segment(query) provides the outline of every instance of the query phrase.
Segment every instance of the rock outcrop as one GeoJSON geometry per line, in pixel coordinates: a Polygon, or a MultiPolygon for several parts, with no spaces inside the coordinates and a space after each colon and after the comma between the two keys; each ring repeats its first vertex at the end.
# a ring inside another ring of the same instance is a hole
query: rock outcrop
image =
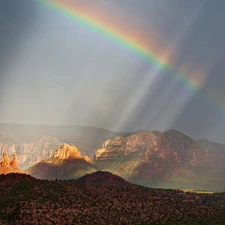
{"type": "Polygon", "coordinates": [[[53,158],[61,159],[62,160],[67,159],[71,159],[82,158],[81,155],[80,151],[78,150],[76,146],[71,146],[65,143],[58,148],[53,156],[53,158]]]}
{"type": "Polygon", "coordinates": [[[95,172],[96,170],[91,159],[87,156],[82,156],[80,152],[76,146],[71,146],[65,143],[64,143],[57,149],[53,156],[44,160],[42,160],[36,164],[25,171],[26,173],[31,175],[36,178],[43,179],[75,179],[80,177],[86,174],[91,172],[95,172]]]}
{"type": "Polygon", "coordinates": [[[65,143],[63,144],[58,148],[53,156],[53,158],[61,160],[72,159],[82,159],[86,161],[91,163],[92,162],[90,158],[87,156],[81,156],[81,153],[76,146],[71,146],[68,144],[65,143]]]}
{"type": "Polygon", "coordinates": [[[10,163],[10,165],[14,167],[18,167],[17,162],[17,155],[15,154],[13,154],[13,157],[10,163]]]}
{"type": "Polygon", "coordinates": [[[1,162],[0,163],[0,174],[16,173],[20,173],[22,172],[19,168],[17,164],[17,156],[18,155],[14,154],[12,159],[11,162],[7,152],[3,152],[3,158],[1,162]]]}
{"type": "Polygon", "coordinates": [[[3,152],[3,160],[2,158],[1,166],[4,166],[9,167],[10,165],[10,159],[7,152],[3,152]]]}

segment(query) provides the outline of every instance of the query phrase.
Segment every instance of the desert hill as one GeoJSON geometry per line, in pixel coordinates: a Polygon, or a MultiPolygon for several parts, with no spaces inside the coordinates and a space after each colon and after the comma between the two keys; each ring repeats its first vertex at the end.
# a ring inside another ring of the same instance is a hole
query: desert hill
{"type": "Polygon", "coordinates": [[[30,182],[36,180],[33,176],[32,178],[31,176],[24,173],[10,173],[6,174],[1,174],[0,177],[0,187],[3,186],[11,186],[18,183],[25,182],[30,182]]]}
{"type": "Polygon", "coordinates": [[[107,187],[110,186],[125,187],[123,188],[133,185],[122,178],[109,172],[103,171],[105,172],[99,171],[89,174],[87,174],[76,180],[76,182],[82,184],[90,186],[96,185],[101,186],[107,187]]]}
{"type": "Polygon", "coordinates": [[[51,181],[34,179],[27,175],[10,174],[6,175],[0,175],[0,224],[80,224],[85,225],[91,224],[96,225],[100,224],[104,225],[113,224],[154,224],[158,225],[181,224],[191,225],[196,224],[202,224],[207,225],[214,224],[223,225],[225,220],[225,193],[203,194],[192,193],[190,192],[185,193],[179,190],[146,188],[141,186],[129,184],[124,186],[121,181],[119,186],[99,185],[95,183],[94,176],[96,180],[103,179],[103,183],[110,184],[112,180],[118,181],[118,178],[105,172],[100,172],[86,176],[85,180],[91,180],[94,182],[89,185],[75,182],[76,181],[51,181]],[[5,182],[9,180],[16,181],[11,183],[5,182]]]}

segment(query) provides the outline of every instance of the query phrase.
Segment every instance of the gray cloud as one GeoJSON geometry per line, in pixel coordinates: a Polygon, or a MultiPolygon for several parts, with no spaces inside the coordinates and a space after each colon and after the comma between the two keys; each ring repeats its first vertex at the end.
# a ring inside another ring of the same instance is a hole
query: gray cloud
{"type": "Polygon", "coordinates": [[[143,129],[147,130],[176,128],[195,138],[206,137],[216,141],[224,142],[225,130],[223,126],[225,119],[225,114],[219,105],[223,103],[216,101],[225,95],[223,84],[225,80],[224,74],[225,70],[224,56],[225,52],[225,29],[223,28],[225,3],[223,0],[213,1],[199,0],[195,1],[175,0],[143,0],[139,1],[131,0],[115,1],[107,0],[78,2],[84,6],[107,16],[109,21],[119,22],[125,25],[127,30],[138,34],[148,43],[155,43],[154,49],[161,53],[171,51],[170,59],[173,66],[173,71],[158,70],[151,64],[146,62],[137,55],[98,32],[94,32],[61,15],[54,12],[32,1],[2,0],[0,10],[0,109],[0,122],[9,122],[43,124],[73,124],[97,126],[115,130],[131,131],[143,129]],[[206,76],[206,82],[195,92],[188,91],[184,84],[174,79],[174,73],[179,71],[185,68],[185,76],[190,78],[201,76],[206,76]],[[208,94],[214,96],[213,100],[208,99],[208,94]],[[204,71],[203,75],[198,71],[204,71]]]}

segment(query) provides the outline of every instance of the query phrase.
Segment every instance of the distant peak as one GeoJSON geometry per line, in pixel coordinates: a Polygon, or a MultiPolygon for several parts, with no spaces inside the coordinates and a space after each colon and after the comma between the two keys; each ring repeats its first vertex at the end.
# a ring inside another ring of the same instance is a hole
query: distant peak
{"type": "Polygon", "coordinates": [[[205,138],[201,138],[196,141],[198,142],[211,142],[207,139],[205,138]]]}
{"type": "Polygon", "coordinates": [[[180,131],[173,129],[169,129],[171,130],[168,130],[164,132],[165,136],[170,136],[174,135],[185,138],[191,139],[193,138],[191,138],[185,134],[180,131]]]}
{"type": "Polygon", "coordinates": [[[183,133],[179,131],[174,129],[170,129],[164,132],[165,133],[183,133]]]}
{"type": "Polygon", "coordinates": [[[157,136],[163,132],[157,131],[159,130],[155,130],[150,133],[152,133],[156,135],[157,136]]]}

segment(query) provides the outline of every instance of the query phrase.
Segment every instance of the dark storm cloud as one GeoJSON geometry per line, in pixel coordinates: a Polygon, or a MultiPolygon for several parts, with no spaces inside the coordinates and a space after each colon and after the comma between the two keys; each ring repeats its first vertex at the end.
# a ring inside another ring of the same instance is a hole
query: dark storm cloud
{"type": "Polygon", "coordinates": [[[29,30],[35,18],[36,8],[26,0],[14,1],[16,0],[1,0],[0,5],[0,52],[1,50],[0,59],[0,73],[4,68],[4,67],[13,55],[17,53],[18,48],[19,48],[21,43],[27,34],[27,30],[29,30]]]}

